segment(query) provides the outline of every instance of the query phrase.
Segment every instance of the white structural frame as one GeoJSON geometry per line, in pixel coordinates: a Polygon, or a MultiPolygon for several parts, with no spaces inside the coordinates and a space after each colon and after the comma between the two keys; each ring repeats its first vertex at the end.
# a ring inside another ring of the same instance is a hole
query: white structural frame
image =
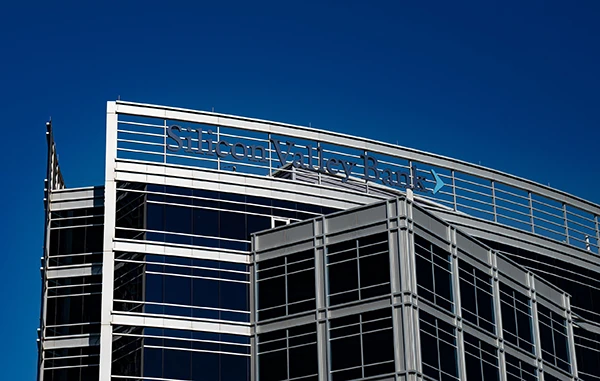
{"type": "MultiPolygon", "coordinates": [[[[412,162],[417,162],[449,170],[452,174],[448,183],[452,190],[455,207],[457,190],[455,172],[459,172],[492,182],[493,200],[498,196],[495,184],[502,184],[528,192],[530,203],[532,193],[561,203],[564,207],[566,235],[569,231],[567,206],[579,209],[592,215],[596,228],[595,235],[600,242],[600,205],[582,199],[529,180],[458,160],[390,144],[312,128],[215,113],[136,103],[118,101],[107,103],[107,115],[105,183],[105,210],[100,347],[100,381],[111,381],[112,337],[112,324],[150,325],[159,327],[217,331],[250,335],[250,325],[221,324],[217,326],[202,322],[186,322],[176,319],[140,317],[113,312],[114,250],[122,250],[130,244],[115,237],[116,213],[116,186],[118,181],[133,181],[223,191],[309,203],[343,209],[370,203],[390,197],[380,193],[367,193],[326,184],[311,184],[283,178],[277,178],[223,170],[219,161],[217,170],[211,169],[125,159],[120,159],[117,152],[119,115],[129,115],[162,119],[166,144],[166,120],[171,120],[234,128],[273,135],[277,135],[358,149],[375,154],[388,155],[412,162]]],[[[429,205],[432,210],[441,211],[452,220],[463,222],[468,220],[473,230],[493,226],[517,233],[532,240],[538,240],[540,244],[536,251],[549,247],[554,251],[586,262],[600,270],[600,258],[578,247],[557,241],[551,241],[526,229],[520,229],[495,222],[480,219],[435,204],[428,198],[414,194],[414,202],[429,205]]],[[[248,263],[248,258],[220,252],[176,245],[167,244],[134,249],[152,252],[161,250],[167,253],[248,263]]],[[[499,242],[505,242],[509,239],[500,237],[499,242]]],[[[267,153],[271,164],[271,148],[267,153]]],[[[371,184],[371,189],[383,186],[371,184]]],[[[494,214],[497,206],[494,202],[494,214]]]]}

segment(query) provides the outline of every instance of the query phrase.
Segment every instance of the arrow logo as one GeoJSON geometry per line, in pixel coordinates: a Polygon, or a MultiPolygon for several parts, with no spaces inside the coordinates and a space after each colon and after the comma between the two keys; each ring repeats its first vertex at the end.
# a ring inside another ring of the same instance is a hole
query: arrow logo
{"type": "Polygon", "coordinates": [[[445,184],[443,181],[435,171],[434,169],[431,169],[431,172],[434,177],[436,181],[436,184],[433,190],[433,194],[436,194],[445,184]]]}

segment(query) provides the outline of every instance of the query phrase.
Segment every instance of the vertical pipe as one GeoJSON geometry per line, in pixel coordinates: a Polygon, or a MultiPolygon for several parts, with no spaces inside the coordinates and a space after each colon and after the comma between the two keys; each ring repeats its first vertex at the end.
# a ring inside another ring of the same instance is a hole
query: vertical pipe
{"type": "Polygon", "coordinates": [[[453,201],[454,211],[458,211],[457,202],[456,188],[455,179],[455,171],[453,170],[451,171],[452,181],[452,185],[453,201]]]}
{"type": "Polygon", "coordinates": [[[569,244],[570,244],[569,231],[568,221],[567,212],[566,203],[563,203],[563,214],[565,230],[566,243],[569,244]]]}
{"type": "Polygon", "coordinates": [[[493,220],[494,222],[498,222],[497,219],[497,206],[495,190],[495,181],[492,180],[491,182],[492,190],[492,195],[493,213],[493,220]]]}
{"type": "Polygon", "coordinates": [[[598,216],[596,216],[596,248],[599,255],[600,253],[600,223],[599,221],[600,217],[598,216]]]}
{"type": "Polygon", "coordinates": [[[534,219],[533,206],[532,193],[530,192],[528,192],[528,200],[529,204],[530,218],[531,232],[534,233],[535,233],[535,224],[534,219]]]}

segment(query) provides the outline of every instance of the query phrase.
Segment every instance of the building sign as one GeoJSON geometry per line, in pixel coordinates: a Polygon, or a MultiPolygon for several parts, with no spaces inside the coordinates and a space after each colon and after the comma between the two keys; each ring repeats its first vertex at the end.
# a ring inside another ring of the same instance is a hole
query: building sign
{"type": "MultiPolygon", "coordinates": [[[[380,167],[376,157],[367,153],[360,155],[360,161],[352,161],[335,156],[325,157],[323,148],[318,144],[299,147],[292,141],[283,142],[277,139],[270,139],[270,144],[276,156],[270,159],[278,162],[282,167],[289,163],[296,168],[342,177],[342,182],[347,182],[351,176],[357,176],[367,181],[379,182],[387,186],[413,190],[419,192],[436,194],[445,184],[436,172],[431,168],[430,173],[436,184],[432,190],[426,188],[425,183],[428,179],[417,171],[416,165],[412,164],[410,168],[394,170],[380,167]]],[[[267,147],[259,144],[248,144],[238,141],[233,142],[220,138],[210,130],[205,133],[201,130],[187,128],[176,125],[167,127],[167,151],[176,152],[183,149],[186,153],[216,157],[223,159],[230,157],[235,160],[240,161],[268,162],[267,155],[267,147]]]]}

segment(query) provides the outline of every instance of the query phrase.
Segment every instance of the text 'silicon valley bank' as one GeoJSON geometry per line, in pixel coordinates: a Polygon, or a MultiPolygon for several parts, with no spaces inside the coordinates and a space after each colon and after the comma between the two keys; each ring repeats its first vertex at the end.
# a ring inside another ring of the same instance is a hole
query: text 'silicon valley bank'
{"type": "Polygon", "coordinates": [[[360,380],[571,380],[600,381],[599,276],[600,206],[550,187],[455,159],[359,137],[264,120],[162,106],[118,101],[107,103],[105,182],[92,187],[68,188],[61,172],[50,123],[47,130],[48,151],[45,205],[46,216],[41,319],[38,344],[40,381],[197,380],[257,381],[360,380]]]}

